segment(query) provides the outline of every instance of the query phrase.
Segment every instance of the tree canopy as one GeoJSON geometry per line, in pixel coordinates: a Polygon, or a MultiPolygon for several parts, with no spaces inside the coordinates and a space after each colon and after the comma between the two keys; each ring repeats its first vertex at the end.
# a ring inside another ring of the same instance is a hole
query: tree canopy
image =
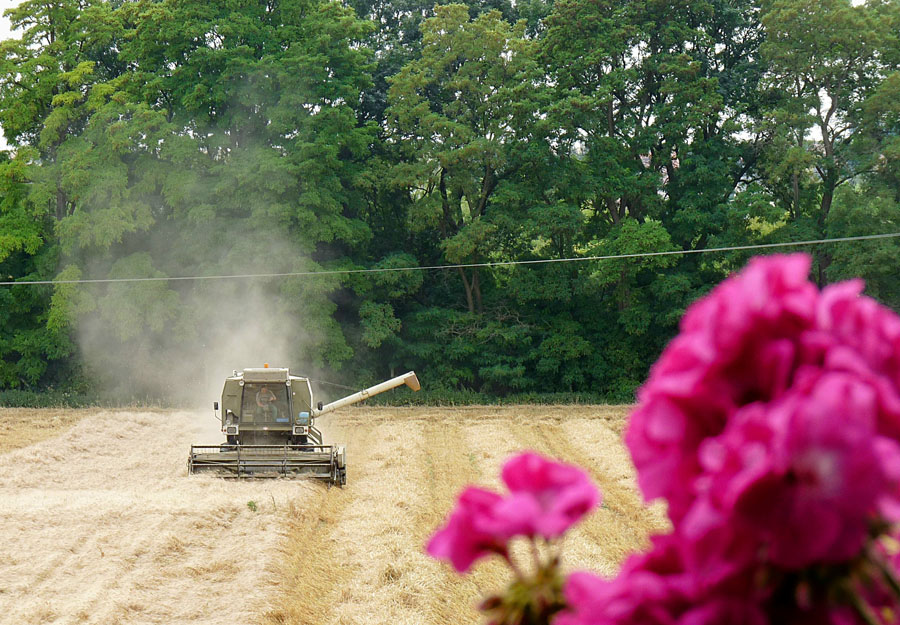
{"type": "MultiPolygon", "coordinates": [[[[165,384],[161,369],[196,376],[196,361],[221,360],[229,370],[262,358],[349,383],[366,383],[414,367],[428,388],[489,393],[589,392],[615,399],[630,399],[691,302],[746,261],[748,251],[694,255],[699,249],[900,232],[900,4],[894,0],[699,0],[545,0],[424,5],[402,1],[269,0],[257,4],[231,0],[27,0],[8,12],[14,37],[0,43],[0,124],[11,147],[0,155],[0,269],[5,281],[56,281],[50,285],[0,287],[0,388],[64,387],[105,378],[136,391],[158,392],[165,384]],[[592,258],[664,251],[690,254],[597,260],[592,258]],[[269,277],[185,280],[179,278],[252,274],[269,277]],[[70,282],[149,277],[140,282],[70,282]]],[[[814,249],[814,278],[821,284],[862,275],[873,297],[900,308],[900,239],[823,245],[814,249]]]]}

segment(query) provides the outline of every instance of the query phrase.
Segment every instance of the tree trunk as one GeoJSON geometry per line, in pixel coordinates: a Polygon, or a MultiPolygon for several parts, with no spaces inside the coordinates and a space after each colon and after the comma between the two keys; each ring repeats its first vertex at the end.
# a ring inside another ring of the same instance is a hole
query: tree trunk
{"type": "Polygon", "coordinates": [[[455,232],[456,228],[452,217],[445,179],[445,169],[442,168],[439,183],[439,190],[442,202],[442,210],[443,218],[441,221],[441,233],[444,238],[448,237],[448,232],[455,232]]]}
{"type": "Polygon", "coordinates": [[[65,193],[61,189],[57,189],[56,198],[56,205],[55,212],[56,220],[60,221],[67,216],[67,198],[65,193]]]}
{"type": "Polygon", "coordinates": [[[492,192],[496,186],[496,181],[493,170],[489,165],[486,165],[484,177],[482,181],[481,191],[475,212],[476,217],[477,216],[483,215],[486,208],[487,202],[492,192]]]}
{"type": "Polygon", "coordinates": [[[606,200],[607,209],[610,216],[611,220],[614,225],[620,223],[621,217],[615,198],[608,196],[606,200]]]}
{"type": "MultiPolygon", "coordinates": [[[[795,171],[792,175],[792,192],[793,196],[792,203],[792,216],[794,219],[798,219],[801,213],[800,204],[799,178],[799,172],[795,171]]],[[[802,150],[804,146],[803,137],[801,133],[797,138],[797,147],[802,150]]]]}
{"type": "Polygon", "coordinates": [[[792,174],[792,190],[793,194],[791,211],[793,219],[797,219],[800,213],[799,200],[800,202],[799,183],[799,176],[796,172],[792,174]]]}
{"type": "MultiPolygon", "coordinates": [[[[826,234],[827,218],[830,212],[833,201],[834,192],[837,185],[837,174],[834,167],[826,167],[823,179],[823,193],[817,223],[820,236],[825,239],[826,234]]],[[[827,251],[824,246],[818,246],[816,253],[816,258],[818,267],[817,272],[816,281],[819,288],[823,288],[827,284],[826,272],[831,263],[832,259],[831,253],[827,251]]]]}
{"type": "Polygon", "coordinates": [[[620,314],[626,311],[630,304],[631,294],[631,290],[628,281],[627,271],[624,266],[620,271],[619,281],[617,308],[620,314]]]}
{"type": "Polygon", "coordinates": [[[483,312],[482,296],[481,293],[480,284],[479,273],[477,268],[473,268],[472,279],[472,285],[475,297],[475,301],[477,312],[482,315],[483,312]]]}
{"type": "Polygon", "coordinates": [[[457,270],[462,280],[465,291],[468,311],[471,313],[475,313],[475,307],[473,297],[473,291],[472,286],[467,278],[464,269],[458,266],[457,270]]]}

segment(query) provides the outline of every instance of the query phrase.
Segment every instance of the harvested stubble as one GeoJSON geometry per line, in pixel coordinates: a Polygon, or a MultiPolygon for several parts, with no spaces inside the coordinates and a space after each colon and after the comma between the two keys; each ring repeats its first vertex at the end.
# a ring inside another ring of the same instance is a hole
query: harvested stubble
{"type": "Polygon", "coordinates": [[[474,607],[479,597],[508,583],[507,571],[497,562],[480,564],[472,575],[460,577],[423,554],[422,545],[446,515],[460,489],[469,482],[499,489],[499,469],[506,457],[528,448],[587,468],[604,493],[604,506],[568,538],[564,554],[567,568],[588,568],[610,575],[629,551],[644,545],[649,532],[665,528],[663,510],[643,506],[635,486],[634,471],[620,439],[627,408],[594,406],[514,406],[454,408],[352,408],[320,420],[329,442],[347,443],[349,484],[344,490],[298,481],[227,481],[208,476],[186,477],[185,460],[190,443],[218,441],[216,425],[208,414],[102,412],[88,415],[63,436],[0,455],[0,544],[11,546],[0,557],[0,623],[242,623],[330,625],[474,623],[480,619],[474,607]]]}
{"type": "Polygon", "coordinates": [[[83,417],[96,412],[88,409],[68,409],[0,408],[0,454],[36,443],[47,438],[57,436],[63,431],[73,426],[83,417]]]}
{"type": "Polygon", "coordinates": [[[271,592],[267,567],[277,553],[289,504],[317,490],[306,482],[229,482],[208,476],[186,476],[186,459],[190,444],[219,433],[210,416],[179,412],[113,412],[92,413],[58,436],[0,455],[0,619],[0,623],[22,625],[41,623],[120,623],[211,624],[253,622],[264,611],[271,592]],[[247,507],[250,500],[258,502],[256,513],[247,507]]]}
{"type": "Polygon", "coordinates": [[[265,619],[267,624],[435,624],[480,622],[474,605],[489,591],[502,589],[509,580],[506,569],[495,561],[478,565],[473,573],[463,578],[423,554],[422,546],[453,505],[454,498],[468,482],[500,489],[499,470],[507,457],[526,448],[586,467],[604,494],[604,506],[567,538],[564,554],[567,569],[589,569],[612,575],[627,553],[644,546],[650,533],[666,528],[663,508],[644,506],[635,486],[634,471],[620,437],[628,407],[580,406],[512,406],[508,407],[429,408],[355,408],[335,416],[327,424],[327,439],[348,443],[348,487],[317,499],[313,507],[296,508],[276,574],[280,588],[265,619]]]}

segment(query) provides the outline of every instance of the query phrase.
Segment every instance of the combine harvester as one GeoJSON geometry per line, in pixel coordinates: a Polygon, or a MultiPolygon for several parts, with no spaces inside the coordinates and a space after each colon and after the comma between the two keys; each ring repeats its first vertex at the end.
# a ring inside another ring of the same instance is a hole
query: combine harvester
{"type": "Polygon", "coordinates": [[[414,371],[407,373],[325,405],[321,402],[315,405],[309,378],[290,375],[288,368],[271,368],[267,365],[263,368],[252,368],[236,371],[225,381],[219,414],[219,402],[214,402],[214,409],[221,420],[226,442],[216,445],[192,445],[188,465],[189,473],[211,472],[228,477],[307,477],[325,480],[330,484],[343,486],[346,482],[346,455],[344,446],[325,444],[321,432],[314,426],[316,418],[342,407],[357,403],[377,394],[405,384],[416,392],[421,388],[414,371]]]}

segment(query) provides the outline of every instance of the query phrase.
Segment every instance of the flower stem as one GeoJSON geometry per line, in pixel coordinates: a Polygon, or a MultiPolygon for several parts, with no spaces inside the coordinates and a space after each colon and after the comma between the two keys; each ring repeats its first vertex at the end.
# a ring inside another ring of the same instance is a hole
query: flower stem
{"type": "Polygon", "coordinates": [[[539,549],[536,541],[533,537],[530,542],[531,542],[531,550],[535,568],[535,572],[536,574],[541,570],[542,566],[539,549]]]}
{"type": "Polygon", "coordinates": [[[551,561],[559,563],[562,557],[563,543],[565,536],[561,536],[556,540],[550,543],[551,553],[551,561]]]}
{"type": "Polygon", "coordinates": [[[517,565],[508,552],[504,551],[502,555],[508,564],[518,580],[523,581],[525,580],[525,576],[521,570],[517,565]]]}
{"type": "Polygon", "coordinates": [[[896,599],[900,600],[900,581],[889,563],[885,562],[883,558],[878,554],[870,550],[869,558],[876,566],[896,599]]]}
{"type": "Polygon", "coordinates": [[[851,605],[856,613],[866,625],[881,625],[881,622],[873,611],[870,605],[863,600],[855,589],[849,589],[848,595],[851,603],[851,605]]]}

